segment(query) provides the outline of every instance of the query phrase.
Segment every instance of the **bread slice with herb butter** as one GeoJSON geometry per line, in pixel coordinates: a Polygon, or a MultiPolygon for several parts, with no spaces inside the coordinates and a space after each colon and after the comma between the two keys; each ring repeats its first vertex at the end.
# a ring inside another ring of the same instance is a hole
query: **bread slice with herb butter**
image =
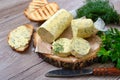
{"type": "Polygon", "coordinates": [[[88,54],[90,49],[90,45],[88,41],[82,38],[76,38],[78,37],[74,38],[73,37],[71,44],[71,50],[72,48],[71,54],[75,56],[76,57],[81,58],[79,57],[83,57],[83,56],[88,54]]]}
{"type": "Polygon", "coordinates": [[[71,49],[71,45],[70,47],[71,41],[72,40],[65,38],[61,38],[56,41],[54,43],[53,41],[52,48],[54,54],[62,57],[66,57],[70,55],[71,49]]]}
{"type": "Polygon", "coordinates": [[[31,39],[33,31],[33,26],[29,25],[30,24],[26,24],[21,26],[20,26],[13,30],[8,34],[8,44],[15,50],[21,52],[26,50],[24,49],[27,49],[29,45],[29,43],[31,39]]]}

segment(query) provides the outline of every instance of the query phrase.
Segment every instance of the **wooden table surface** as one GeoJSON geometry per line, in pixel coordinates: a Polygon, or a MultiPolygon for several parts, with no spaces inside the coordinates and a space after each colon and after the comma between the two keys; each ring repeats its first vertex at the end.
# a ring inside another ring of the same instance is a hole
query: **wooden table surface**
{"type": "MultiPolygon", "coordinates": [[[[120,76],[109,76],[111,77],[105,76],[101,77],[91,76],[83,76],[75,78],[51,78],[45,77],[45,73],[46,73],[51,70],[56,69],[58,69],[57,68],[45,62],[34,52],[33,44],[31,41],[31,45],[27,51],[22,54],[16,52],[11,49],[8,45],[7,40],[7,36],[10,31],[15,28],[23,24],[24,24],[28,23],[34,25],[32,26],[37,27],[39,26],[38,23],[32,22],[27,19],[23,14],[24,9],[26,8],[31,0],[0,0],[0,80],[89,80],[119,80],[120,78],[120,76]]],[[[49,2],[54,1],[58,3],[60,7],[60,8],[64,8],[68,10],[76,9],[84,4],[84,0],[48,0],[49,2]]],[[[115,9],[120,13],[120,0],[111,0],[111,1],[114,5],[115,9]]],[[[92,67],[103,66],[100,64],[95,64],[91,66],[89,67],[92,67]]]]}

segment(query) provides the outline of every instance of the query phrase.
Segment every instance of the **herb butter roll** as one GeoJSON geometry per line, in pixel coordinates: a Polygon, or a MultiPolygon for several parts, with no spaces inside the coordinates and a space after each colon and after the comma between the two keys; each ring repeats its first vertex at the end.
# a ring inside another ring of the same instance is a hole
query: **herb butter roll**
{"type": "Polygon", "coordinates": [[[67,27],[69,27],[73,18],[72,14],[65,10],[66,9],[62,9],[60,10],[56,13],[49,19],[39,27],[38,31],[37,31],[42,40],[47,42],[50,43],[51,43],[59,37],[67,27]]]}
{"type": "Polygon", "coordinates": [[[57,40],[58,41],[53,42],[52,46],[52,50],[55,55],[62,57],[66,57],[70,55],[71,49],[71,40],[66,38],[61,38],[57,40]]]}
{"type": "Polygon", "coordinates": [[[78,37],[87,38],[91,36],[93,33],[94,35],[94,31],[95,27],[94,29],[94,24],[92,20],[90,19],[76,19],[72,20],[71,26],[72,28],[73,37],[78,37]]]}
{"type": "Polygon", "coordinates": [[[75,37],[77,38],[73,38],[71,44],[71,50],[72,48],[71,54],[74,55],[74,56],[79,58],[83,56],[88,54],[90,49],[90,45],[88,41],[82,38],[79,38],[75,37]]]}

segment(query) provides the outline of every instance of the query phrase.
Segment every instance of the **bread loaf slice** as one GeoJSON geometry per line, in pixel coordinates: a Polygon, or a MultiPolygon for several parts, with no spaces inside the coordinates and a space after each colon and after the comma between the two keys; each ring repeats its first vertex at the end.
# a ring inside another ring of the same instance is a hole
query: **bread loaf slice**
{"type": "Polygon", "coordinates": [[[53,2],[47,4],[45,3],[41,3],[31,2],[29,6],[29,8],[25,9],[24,13],[27,18],[33,21],[44,21],[48,19],[56,13],[59,9],[59,7],[57,3],[53,2]]]}
{"type": "Polygon", "coordinates": [[[32,2],[43,3],[48,3],[48,1],[46,0],[32,0],[32,2]]]}
{"type": "Polygon", "coordinates": [[[25,48],[26,50],[29,46],[29,43],[31,39],[33,31],[33,26],[29,25],[30,24],[26,24],[21,26],[20,26],[13,30],[8,34],[8,43],[12,49],[17,50],[15,51],[21,52],[25,51],[25,48]]]}
{"type": "Polygon", "coordinates": [[[29,13],[33,11],[46,5],[47,4],[48,4],[47,0],[34,0],[31,2],[30,3],[28,7],[28,11],[29,13]]]}
{"type": "Polygon", "coordinates": [[[47,4],[43,3],[31,2],[28,7],[27,10],[28,13],[30,13],[36,10],[37,9],[38,9],[46,5],[47,4]]]}

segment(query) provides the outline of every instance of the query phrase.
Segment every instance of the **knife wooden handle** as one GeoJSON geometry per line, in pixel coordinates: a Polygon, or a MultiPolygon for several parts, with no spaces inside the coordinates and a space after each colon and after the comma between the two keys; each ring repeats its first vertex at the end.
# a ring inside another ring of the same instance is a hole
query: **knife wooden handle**
{"type": "Polygon", "coordinates": [[[116,68],[94,68],[93,70],[93,74],[99,76],[104,75],[102,76],[106,75],[115,76],[120,76],[120,70],[116,68]]]}

